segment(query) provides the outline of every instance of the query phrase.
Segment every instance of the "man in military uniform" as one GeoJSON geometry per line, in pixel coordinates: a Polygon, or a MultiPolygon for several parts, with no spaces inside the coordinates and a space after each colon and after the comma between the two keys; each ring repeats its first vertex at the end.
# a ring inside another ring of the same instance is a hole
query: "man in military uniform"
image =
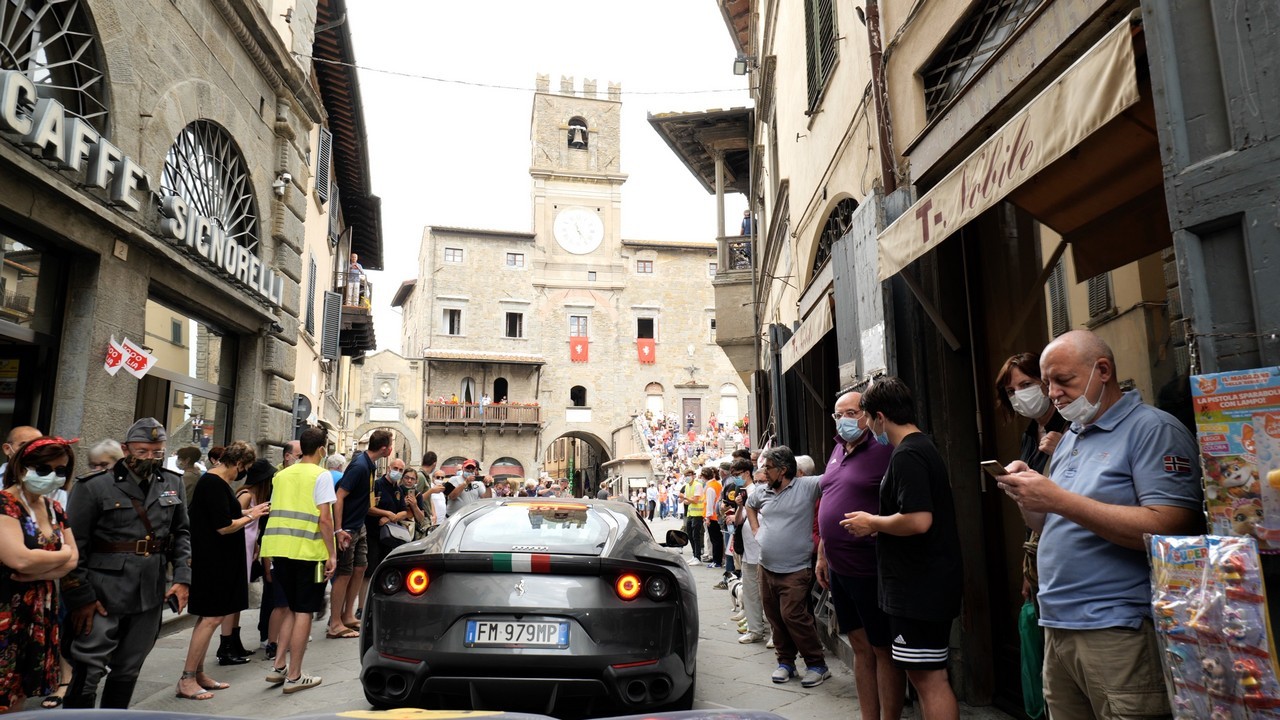
{"type": "Polygon", "coordinates": [[[172,595],[180,612],[186,606],[191,575],[191,543],[181,474],[163,468],[167,436],[164,427],[154,418],[142,418],[129,428],[124,442],[125,456],[112,467],[78,481],[67,508],[70,525],[79,541],[79,566],[61,581],[69,613],[73,677],[64,702],[67,708],[93,708],[99,684],[106,675],[100,707],[125,709],[129,705],[142,665],[157,639],[164,603],[172,595]],[[167,569],[172,563],[173,583],[168,585],[167,569]]]}

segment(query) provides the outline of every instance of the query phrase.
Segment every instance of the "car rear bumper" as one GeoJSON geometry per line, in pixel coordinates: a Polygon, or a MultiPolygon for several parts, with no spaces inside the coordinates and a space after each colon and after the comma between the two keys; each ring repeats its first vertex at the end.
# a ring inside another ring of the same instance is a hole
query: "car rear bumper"
{"type": "Polygon", "coordinates": [[[554,716],[558,706],[581,709],[585,702],[630,711],[640,711],[673,702],[687,692],[693,683],[682,658],[674,655],[644,664],[634,664],[630,658],[573,658],[563,667],[546,662],[546,658],[509,658],[504,663],[489,655],[446,654],[430,662],[383,655],[371,647],[362,658],[361,681],[369,701],[390,706],[436,706],[446,708],[529,710],[554,716]]]}

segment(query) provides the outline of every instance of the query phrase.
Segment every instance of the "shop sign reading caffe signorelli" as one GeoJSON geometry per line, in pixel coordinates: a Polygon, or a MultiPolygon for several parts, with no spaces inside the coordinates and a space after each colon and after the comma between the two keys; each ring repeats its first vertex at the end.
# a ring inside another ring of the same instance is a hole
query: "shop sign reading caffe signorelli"
{"type": "MultiPolygon", "coordinates": [[[[37,87],[28,77],[18,71],[4,70],[0,72],[0,132],[18,135],[18,143],[34,155],[48,161],[55,161],[60,169],[83,174],[85,186],[106,191],[109,203],[137,212],[142,209],[142,198],[151,190],[151,181],[145,170],[97,131],[90,123],[66,111],[56,99],[38,97],[37,87]]],[[[160,203],[159,235],[210,261],[224,274],[249,287],[273,305],[280,305],[283,293],[283,278],[273,269],[265,265],[247,248],[238,243],[214,223],[199,214],[179,196],[165,196],[160,203]]]]}

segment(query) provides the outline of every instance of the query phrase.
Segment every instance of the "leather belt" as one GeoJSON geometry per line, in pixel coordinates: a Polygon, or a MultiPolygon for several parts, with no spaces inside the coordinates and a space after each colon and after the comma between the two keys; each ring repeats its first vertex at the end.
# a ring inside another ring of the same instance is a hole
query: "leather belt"
{"type": "Polygon", "coordinates": [[[146,538],[134,541],[114,542],[97,541],[92,544],[92,552],[99,553],[127,553],[142,556],[165,553],[172,547],[171,537],[160,539],[146,538]]]}

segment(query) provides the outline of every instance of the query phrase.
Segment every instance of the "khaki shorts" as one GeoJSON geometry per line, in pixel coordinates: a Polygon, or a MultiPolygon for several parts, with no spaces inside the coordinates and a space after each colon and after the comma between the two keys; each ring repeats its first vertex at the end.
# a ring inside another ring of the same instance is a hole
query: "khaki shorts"
{"type": "Polygon", "coordinates": [[[345,550],[338,550],[337,565],[335,576],[348,576],[353,574],[354,567],[368,567],[368,543],[366,527],[362,524],[358,531],[353,535],[351,544],[345,550]]]}
{"type": "Polygon", "coordinates": [[[1154,628],[1147,618],[1139,629],[1111,628],[1092,630],[1070,630],[1044,627],[1045,638],[1044,691],[1050,718],[1096,718],[1103,720],[1126,718],[1169,718],[1171,714],[1154,628]]]}

